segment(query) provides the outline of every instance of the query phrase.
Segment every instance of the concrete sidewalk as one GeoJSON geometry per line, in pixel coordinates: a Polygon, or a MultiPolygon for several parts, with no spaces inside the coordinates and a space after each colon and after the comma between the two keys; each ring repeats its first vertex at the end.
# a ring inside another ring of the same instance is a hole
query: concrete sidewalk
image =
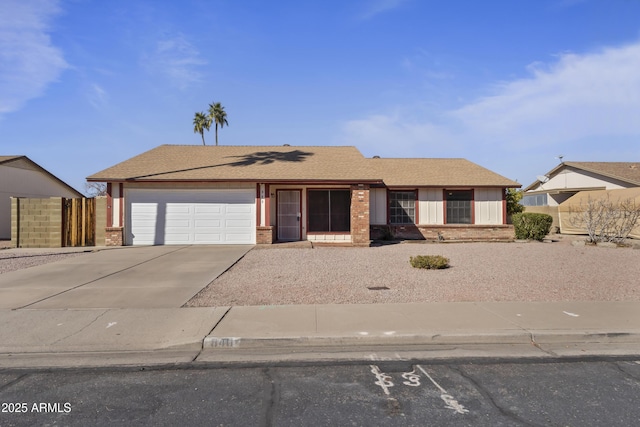
{"type": "Polygon", "coordinates": [[[281,353],[288,359],[296,359],[308,349],[316,347],[330,348],[346,357],[354,357],[351,350],[366,349],[360,356],[367,358],[397,358],[397,353],[404,353],[403,358],[496,357],[508,358],[517,357],[542,358],[595,356],[640,356],[640,302],[483,303],[464,302],[460,303],[441,303],[242,307],[234,307],[203,342],[204,351],[198,361],[216,361],[226,354],[220,349],[228,349],[230,354],[259,353],[274,355],[281,353]]]}
{"type": "Polygon", "coordinates": [[[110,366],[195,365],[200,364],[317,362],[467,358],[531,358],[540,359],[594,356],[611,356],[640,357],[640,302],[565,302],[561,303],[452,303],[282,306],[155,309],[0,310],[0,368],[23,368],[110,366]]]}

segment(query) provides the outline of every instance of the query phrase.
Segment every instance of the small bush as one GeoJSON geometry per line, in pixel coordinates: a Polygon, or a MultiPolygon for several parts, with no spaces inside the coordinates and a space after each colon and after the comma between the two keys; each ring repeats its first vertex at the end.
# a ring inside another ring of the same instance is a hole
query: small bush
{"type": "Polygon", "coordinates": [[[435,269],[444,269],[449,267],[449,259],[439,255],[421,255],[414,257],[410,257],[410,262],[413,268],[435,269]]]}
{"type": "Polygon", "coordinates": [[[512,221],[515,229],[516,239],[531,240],[535,240],[542,241],[549,232],[553,221],[553,219],[550,215],[539,213],[532,213],[525,212],[512,215],[512,221]]]}

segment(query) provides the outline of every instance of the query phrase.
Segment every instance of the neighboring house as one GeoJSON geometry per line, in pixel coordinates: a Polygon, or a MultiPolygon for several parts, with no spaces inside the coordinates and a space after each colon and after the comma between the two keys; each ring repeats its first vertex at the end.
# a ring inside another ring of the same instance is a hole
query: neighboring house
{"type": "Polygon", "coordinates": [[[365,158],[355,147],[267,146],[203,146],[163,145],[88,177],[89,182],[107,182],[107,245],[183,244],[247,244],[302,240],[369,245],[372,236],[392,235],[403,238],[461,240],[508,240],[513,238],[513,227],[506,223],[505,189],[519,184],[464,159],[395,159],[365,158]]]}
{"type": "Polygon", "coordinates": [[[563,162],[545,175],[540,177],[533,183],[525,188],[522,202],[523,206],[557,206],[580,191],[595,190],[606,190],[627,188],[640,186],[640,162],[563,162]]]}
{"type": "Polygon", "coordinates": [[[524,194],[521,202],[527,212],[547,213],[553,217],[553,227],[556,231],[560,231],[560,224],[558,214],[558,206],[565,201],[580,191],[603,190],[621,189],[640,186],[640,162],[562,162],[546,174],[538,177],[538,179],[523,190],[524,194]]]}
{"type": "Polygon", "coordinates": [[[22,197],[37,198],[58,197],[72,198],[83,197],[83,195],[25,156],[0,156],[0,239],[11,239],[11,204],[10,197],[22,197]]]}

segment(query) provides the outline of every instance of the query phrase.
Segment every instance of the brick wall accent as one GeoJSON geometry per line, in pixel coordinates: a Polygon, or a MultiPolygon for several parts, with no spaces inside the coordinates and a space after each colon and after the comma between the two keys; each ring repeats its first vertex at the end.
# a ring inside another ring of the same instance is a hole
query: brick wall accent
{"type": "Polygon", "coordinates": [[[275,227],[271,226],[258,226],[256,229],[256,244],[272,244],[274,241],[274,233],[275,227]]]}
{"type": "Polygon", "coordinates": [[[123,227],[105,227],[105,246],[123,246],[123,227]]]}
{"type": "Polygon", "coordinates": [[[385,234],[395,239],[438,241],[440,238],[446,241],[514,241],[515,234],[513,225],[476,225],[448,224],[446,225],[388,225],[390,226],[379,225],[371,226],[372,229],[371,234],[375,239],[383,239],[385,234]]]}
{"type": "Polygon", "coordinates": [[[351,216],[350,221],[352,246],[370,246],[370,210],[369,185],[362,184],[351,185],[351,216]]]}
{"type": "Polygon", "coordinates": [[[50,198],[11,198],[11,230],[12,246],[22,248],[53,248],[62,246],[62,197],[52,197],[50,198]]]}

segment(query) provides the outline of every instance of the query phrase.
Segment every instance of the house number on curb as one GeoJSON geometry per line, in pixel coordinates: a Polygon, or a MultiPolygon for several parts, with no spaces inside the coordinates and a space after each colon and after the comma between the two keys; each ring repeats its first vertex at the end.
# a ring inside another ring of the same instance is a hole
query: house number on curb
{"type": "MultiPolygon", "coordinates": [[[[421,380],[420,372],[437,388],[440,393],[440,397],[445,404],[445,408],[451,409],[460,414],[464,414],[470,412],[433,379],[421,365],[416,365],[416,369],[410,372],[403,373],[401,376],[403,379],[402,384],[411,387],[417,387],[421,385],[420,378],[421,380]]],[[[376,378],[375,384],[381,387],[386,396],[390,396],[391,394],[390,388],[395,386],[393,379],[390,375],[381,371],[377,365],[370,365],[371,371],[376,378]]]]}

